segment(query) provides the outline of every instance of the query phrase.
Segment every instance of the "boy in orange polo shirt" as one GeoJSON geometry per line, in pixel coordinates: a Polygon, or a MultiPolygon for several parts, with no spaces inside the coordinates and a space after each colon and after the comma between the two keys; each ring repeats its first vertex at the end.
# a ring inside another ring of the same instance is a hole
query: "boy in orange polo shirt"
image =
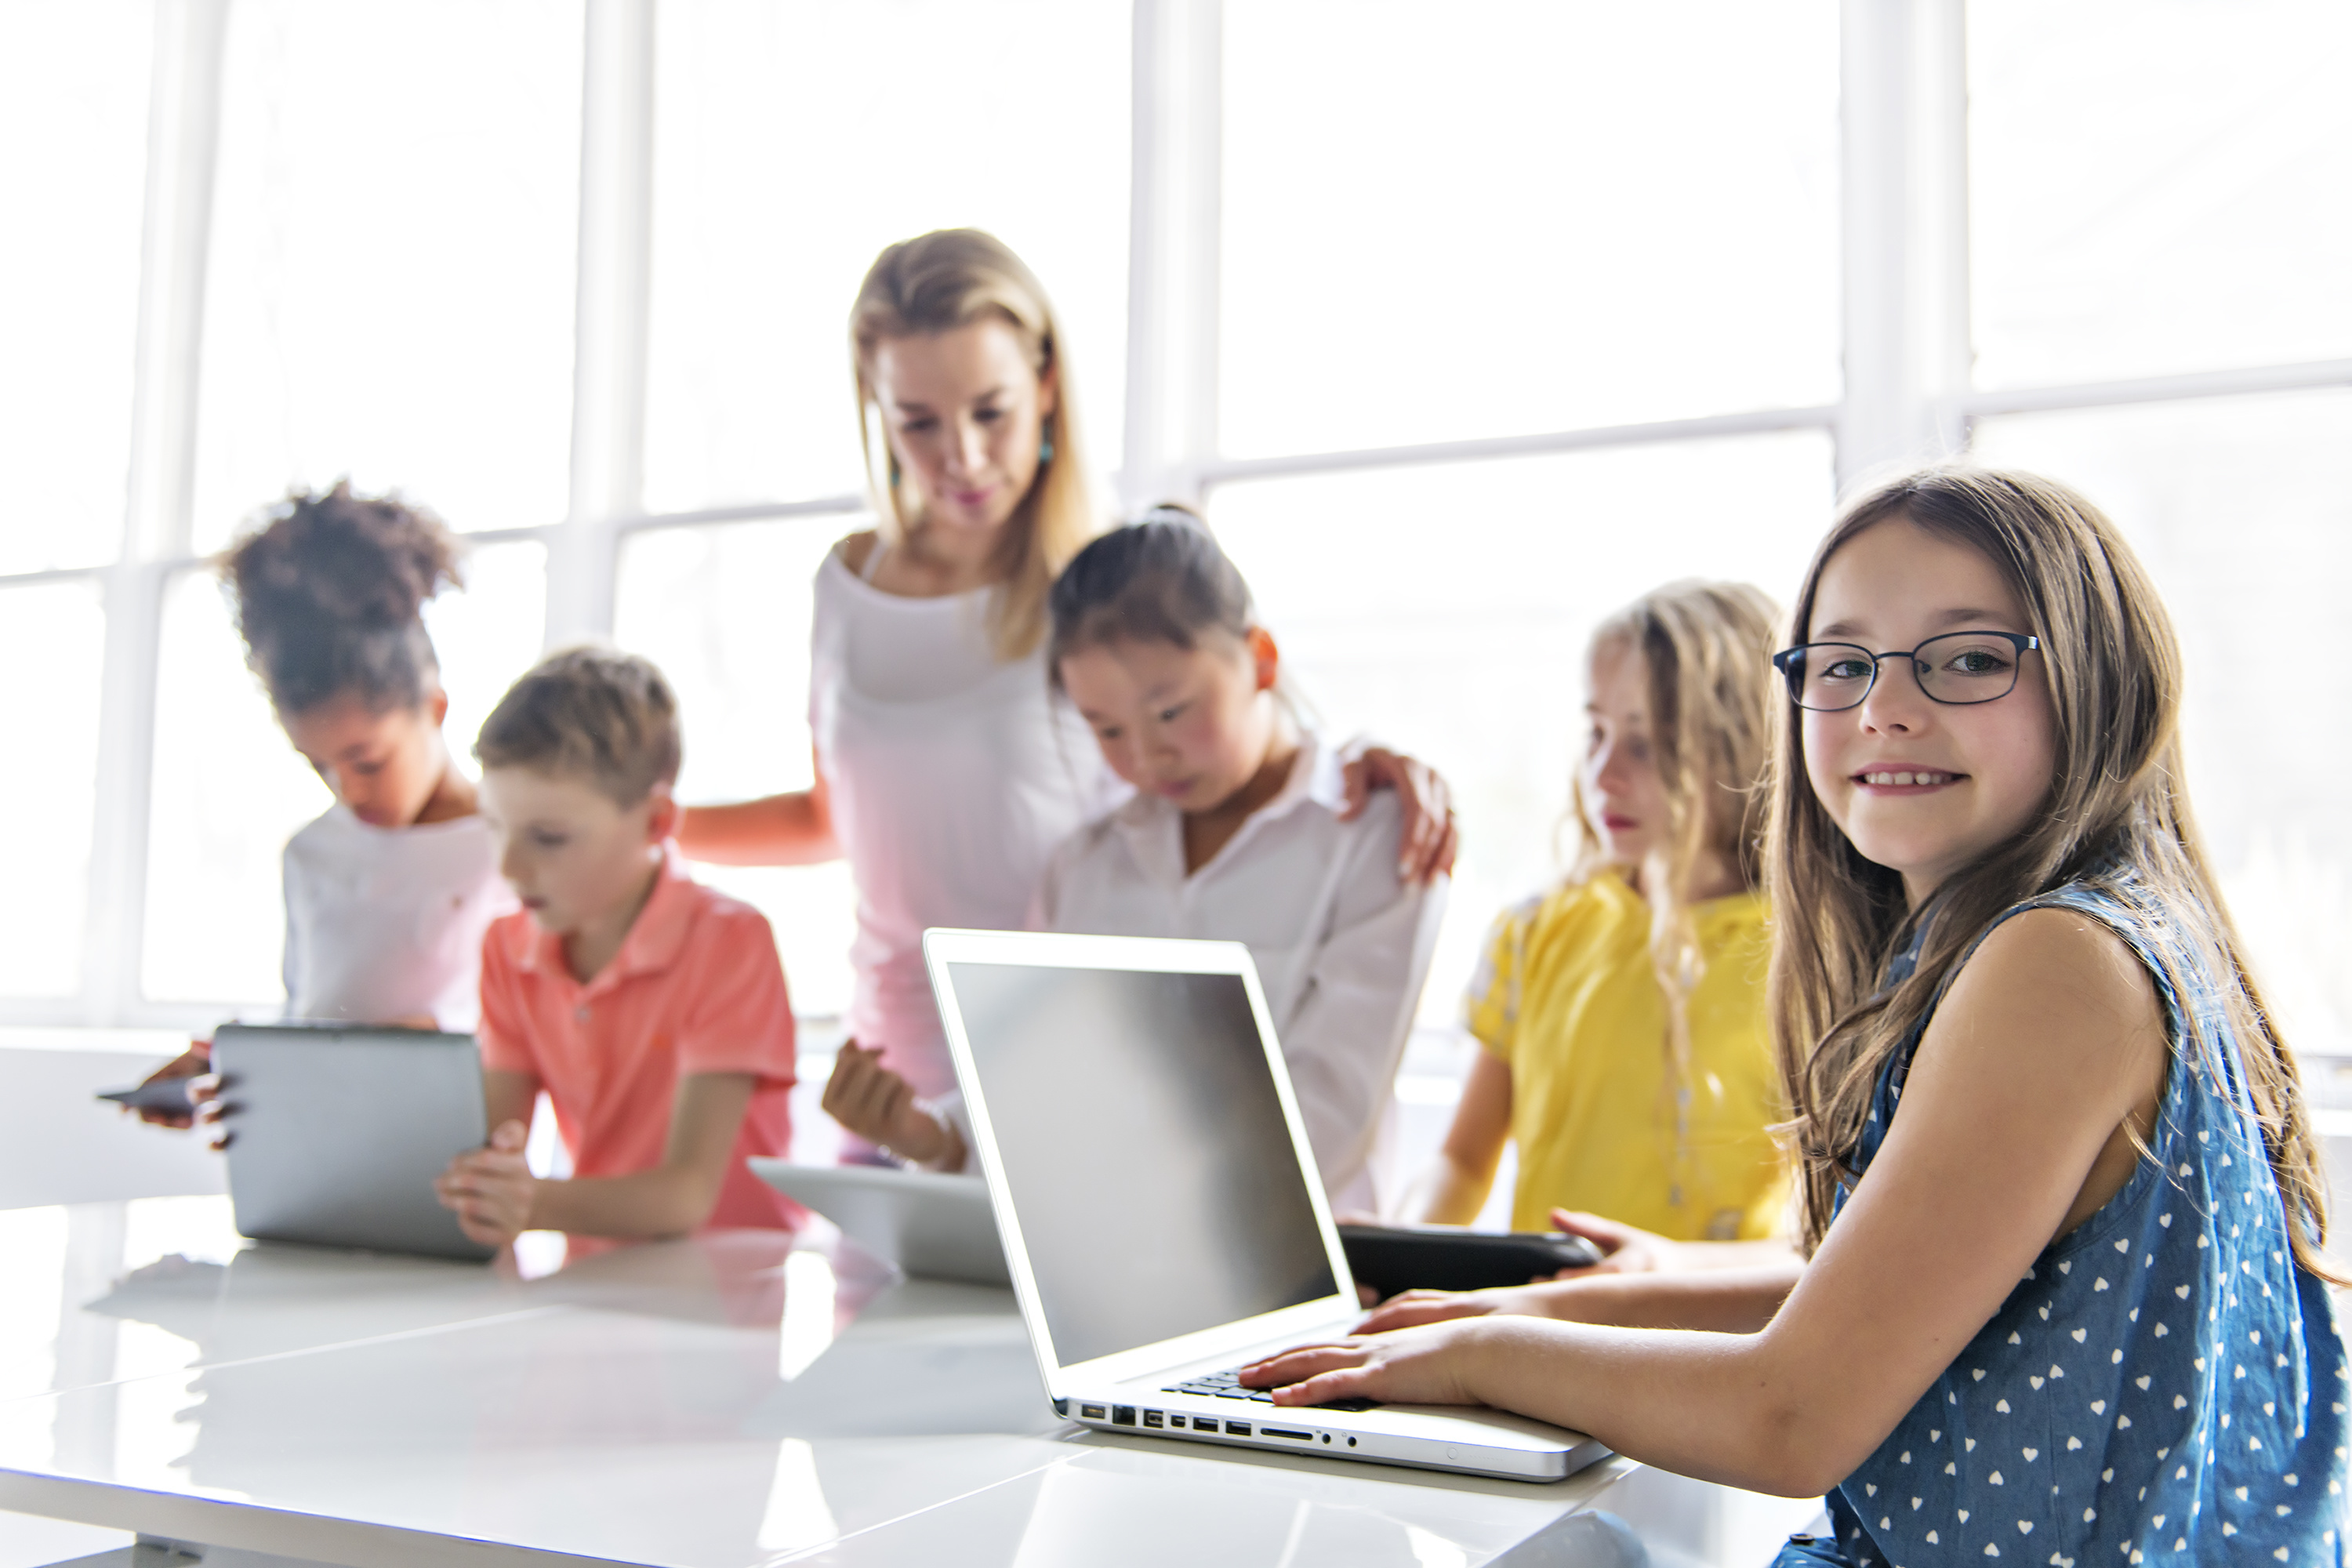
{"type": "Polygon", "coordinates": [[[794,1079],[794,1025],[772,932],[761,913],[691,881],[670,838],[678,812],[671,794],[682,754],[674,697],[649,661],[608,650],[582,647],[551,655],[515,684],[484,724],[478,745],[483,811],[499,840],[501,870],[525,908],[491,924],[484,942],[480,1037],[490,1143],[453,1161],[436,1188],[468,1236],[499,1246],[528,1228],[627,1238],[672,1236],[708,1226],[782,1227],[790,1222],[782,1199],[747,1170],[747,1155],[782,1155],[789,1142],[788,1092],[794,1079]],[[536,1179],[523,1162],[529,1119],[543,1088],[575,1168],[570,1180],[536,1179]]]}

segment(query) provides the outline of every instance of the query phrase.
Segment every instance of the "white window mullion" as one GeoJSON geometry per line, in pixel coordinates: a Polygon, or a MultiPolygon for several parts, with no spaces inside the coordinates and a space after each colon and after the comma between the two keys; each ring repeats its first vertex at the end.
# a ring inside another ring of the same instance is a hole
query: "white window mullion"
{"type": "Polygon", "coordinates": [[[650,262],[654,0],[587,0],[584,56],[571,500],[568,520],[551,543],[546,630],[550,645],[609,636],[613,622],[615,559],[621,523],[642,510],[650,262]]]}
{"type": "Polygon", "coordinates": [[[1957,450],[1963,440],[1957,402],[1967,388],[1969,365],[1964,0],[1843,0],[1842,14],[1842,127],[1844,388],[1836,460],[1840,488],[1882,464],[1932,458],[1957,450]]]}
{"type": "Polygon", "coordinates": [[[228,0],[157,0],[130,460],[123,550],[102,577],[106,628],[89,897],[84,947],[82,1021],[97,1026],[131,1021],[144,1011],[140,990],[159,627],[165,579],[189,548],[199,360],[228,0]]]}
{"type": "Polygon", "coordinates": [[[1132,164],[1125,437],[1118,500],[1129,510],[1167,498],[1198,501],[1203,467],[1216,452],[1222,131],[1222,0],[1136,0],[1133,11],[1132,164]]]}

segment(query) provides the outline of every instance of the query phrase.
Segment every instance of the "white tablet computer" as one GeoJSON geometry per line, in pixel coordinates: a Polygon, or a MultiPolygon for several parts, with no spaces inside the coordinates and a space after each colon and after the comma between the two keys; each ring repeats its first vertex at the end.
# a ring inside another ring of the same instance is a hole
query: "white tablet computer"
{"type": "Polygon", "coordinates": [[[747,1161],[752,1171],[773,1188],[827,1218],[855,1242],[909,1275],[1004,1287],[1011,1281],[984,1180],[979,1177],[874,1166],[815,1166],[756,1156],[747,1161]]]}
{"type": "Polygon", "coordinates": [[[497,1250],[469,1240],[433,1192],[433,1182],[456,1154],[482,1146],[487,1136],[478,1053],[473,1037],[398,1029],[304,1026],[224,1026],[213,1036],[212,1060],[220,1076],[228,1181],[237,1230],[253,1238],[472,1259],[488,1258],[497,1250]]]}

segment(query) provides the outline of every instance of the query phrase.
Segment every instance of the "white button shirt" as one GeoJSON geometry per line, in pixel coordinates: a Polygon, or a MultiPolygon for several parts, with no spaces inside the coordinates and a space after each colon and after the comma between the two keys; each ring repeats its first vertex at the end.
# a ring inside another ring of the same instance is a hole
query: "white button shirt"
{"type": "Polygon", "coordinates": [[[1208,863],[1186,874],[1181,808],[1162,797],[1140,794],[1062,843],[1048,865],[1032,924],[1059,932],[1241,941],[1252,950],[1321,1176],[1336,1208],[1378,1211],[1372,1154],[1391,1107],[1392,1084],[1429,964],[1445,899],[1443,879],[1426,888],[1407,884],[1397,874],[1402,810],[1392,793],[1379,792],[1352,823],[1338,820],[1344,802],[1339,758],[1307,734],[1283,791],[1252,816],[1208,863]]]}

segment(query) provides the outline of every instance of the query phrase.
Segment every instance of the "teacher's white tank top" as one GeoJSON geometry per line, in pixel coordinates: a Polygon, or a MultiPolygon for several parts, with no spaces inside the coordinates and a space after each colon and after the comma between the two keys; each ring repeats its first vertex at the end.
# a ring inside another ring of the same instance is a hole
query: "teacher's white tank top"
{"type": "Polygon", "coordinates": [[[886,595],[849,569],[836,549],[821,564],[814,582],[810,719],[835,834],[850,862],[858,904],[848,1030],[862,1045],[883,1047],[886,1061],[928,1098],[951,1091],[955,1079],[920,953],[920,934],[927,926],[1019,930],[1055,847],[1124,795],[1082,720],[1049,692],[1043,648],[1008,664],[994,658],[986,628],[992,589],[937,599],[886,595]]]}

